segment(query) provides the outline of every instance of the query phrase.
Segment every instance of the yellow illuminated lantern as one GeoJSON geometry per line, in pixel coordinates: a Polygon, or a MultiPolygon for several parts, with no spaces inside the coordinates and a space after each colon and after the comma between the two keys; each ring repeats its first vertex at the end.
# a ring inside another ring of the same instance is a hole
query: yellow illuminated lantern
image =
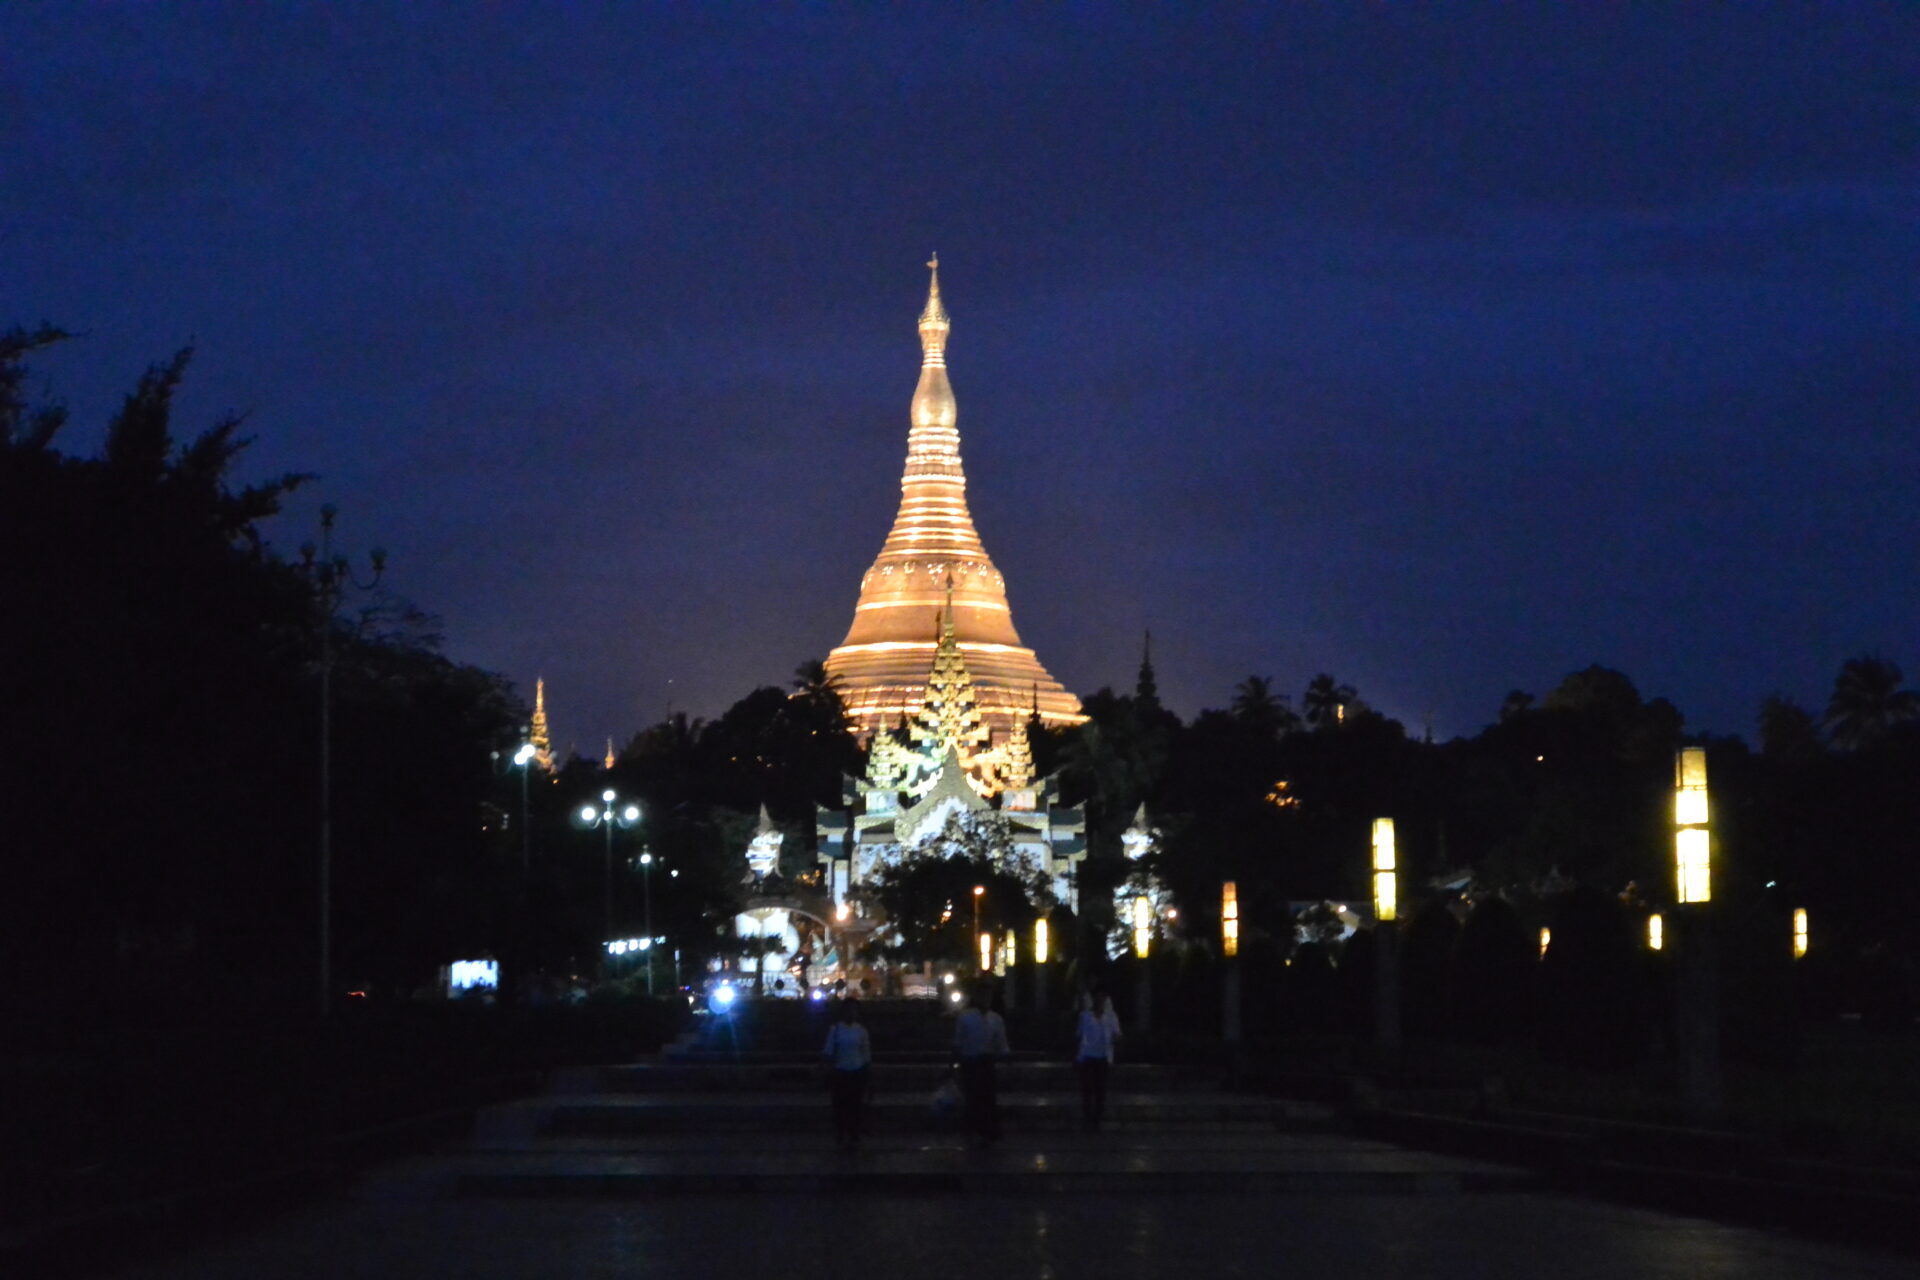
{"type": "Polygon", "coordinates": [[[1539,956],[1544,959],[1551,945],[1551,929],[1543,926],[1539,931],[1539,956]]]}
{"type": "Polygon", "coordinates": [[[980,962],[980,968],[982,972],[990,972],[993,967],[993,937],[991,933],[981,932],[978,936],[978,942],[980,962]]]}
{"type": "Polygon", "coordinates": [[[1681,904],[1706,903],[1711,899],[1711,868],[1706,753],[1703,747],[1686,747],[1679,752],[1676,759],[1675,824],[1675,847],[1678,900],[1681,904]]]}
{"type": "Polygon", "coordinates": [[[1004,949],[1004,963],[1007,968],[1016,966],[1017,950],[1017,938],[1016,931],[1010,928],[1006,934],[1004,949]]]}
{"type": "Polygon", "coordinates": [[[1049,927],[1047,919],[1043,917],[1035,920],[1034,933],[1034,958],[1036,963],[1045,964],[1049,958],[1049,927]]]}
{"type": "Polygon", "coordinates": [[[1664,937],[1664,926],[1663,917],[1658,913],[1653,913],[1648,917],[1647,936],[1649,948],[1657,951],[1663,949],[1664,937]]]}
{"type": "Polygon", "coordinates": [[[1227,958],[1237,956],[1239,937],[1239,914],[1236,881],[1225,881],[1222,887],[1222,931],[1223,953],[1227,958]]]}
{"type": "Polygon", "coordinates": [[[1396,918],[1397,888],[1394,820],[1388,817],[1374,819],[1372,831],[1372,868],[1376,919],[1382,922],[1390,922],[1396,918]]]}
{"type": "Polygon", "coordinates": [[[1144,959],[1149,955],[1151,939],[1152,913],[1151,899],[1143,894],[1134,898],[1132,920],[1134,949],[1137,956],[1144,959]]]}
{"type": "Polygon", "coordinates": [[[1808,952],[1809,940],[1808,911],[1804,908],[1796,908],[1793,914],[1793,929],[1792,954],[1796,959],[1803,958],[1808,952]]]}

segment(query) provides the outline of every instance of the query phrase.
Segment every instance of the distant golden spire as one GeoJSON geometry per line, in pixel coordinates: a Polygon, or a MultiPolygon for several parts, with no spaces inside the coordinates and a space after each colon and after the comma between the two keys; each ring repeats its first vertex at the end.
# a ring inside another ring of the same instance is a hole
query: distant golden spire
{"type": "Polygon", "coordinates": [[[616,757],[611,736],[606,739],[606,752],[604,760],[604,768],[610,771],[616,763],[616,757]]]}
{"type": "Polygon", "coordinates": [[[551,773],[553,767],[553,759],[547,714],[544,705],[544,678],[536,678],[536,702],[530,727],[529,740],[534,749],[534,761],[543,771],[551,773]]]}

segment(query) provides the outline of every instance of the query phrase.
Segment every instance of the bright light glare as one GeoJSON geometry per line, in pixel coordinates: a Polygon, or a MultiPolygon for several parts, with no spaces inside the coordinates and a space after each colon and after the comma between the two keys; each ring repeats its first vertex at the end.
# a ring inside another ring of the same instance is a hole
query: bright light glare
{"type": "Polygon", "coordinates": [[[653,861],[652,855],[648,852],[641,855],[639,861],[644,866],[650,866],[653,861]]]}
{"type": "Polygon", "coordinates": [[[961,993],[957,991],[951,993],[950,1000],[953,1003],[962,1003],[963,997],[961,993]]]}
{"type": "Polygon", "coordinates": [[[1372,856],[1374,875],[1375,916],[1378,921],[1389,922],[1396,919],[1397,905],[1396,848],[1394,821],[1390,816],[1374,819],[1372,834],[1372,856]]]}
{"type": "Polygon", "coordinates": [[[513,758],[516,765],[524,766],[535,756],[535,749],[531,743],[520,745],[513,758]]]}
{"type": "Polygon", "coordinates": [[[737,993],[731,984],[722,983],[713,990],[710,997],[710,1004],[715,1008],[723,1011],[732,1006],[735,1001],[737,993]]]}
{"type": "Polygon", "coordinates": [[[1034,934],[1034,958],[1036,963],[1045,964],[1049,958],[1049,925],[1047,919],[1040,918],[1035,921],[1034,934]]]}
{"type": "Polygon", "coordinates": [[[983,931],[978,935],[978,942],[980,958],[980,967],[982,971],[988,971],[992,969],[993,938],[991,934],[983,931]]]}
{"type": "Polygon", "coordinates": [[[1654,913],[1649,916],[1648,923],[1648,944],[1650,949],[1658,951],[1662,949],[1664,942],[1664,924],[1662,914],[1654,913]]]}
{"type": "Polygon", "coordinates": [[[1793,915],[1793,935],[1792,954],[1796,959],[1805,957],[1809,948],[1809,936],[1808,913],[1805,908],[1795,908],[1793,915]]]}
{"type": "Polygon", "coordinates": [[[817,1002],[824,1001],[826,997],[826,993],[825,989],[816,987],[810,994],[810,999],[817,1002]]]}
{"type": "Polygon", "coordinates": [[[610,805],[616,797],[616,793],[610,789],[608,789],[602,792],[602,800],[610,805]]]}
{"type": "Polygon", "coordinates": [[[583,822],[592,823],[597,817],[597,812],[591,805],[583,807],[580,811],[580,817],[583,822]]]}
{"type": "Polygon", "coordinates": [[[1711,900],[1711,883],[1709,833],[1705,827],[1687,827],[1675,831],[1675,842],[1679,887],[1679,900],[1683,903],[1702,903],[1711,900]]]}
{"type": "Polygon", "coordinates": [[[629,822],[633,822],[638,820],[640,816],[640,810],[638,806],[630,804],[624,809],[623,814],[624,819],[629,822]]]}

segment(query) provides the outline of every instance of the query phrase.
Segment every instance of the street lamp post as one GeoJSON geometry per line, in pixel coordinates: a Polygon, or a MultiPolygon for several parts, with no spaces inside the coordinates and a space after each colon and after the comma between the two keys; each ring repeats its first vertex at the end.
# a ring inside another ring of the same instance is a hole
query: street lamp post
{"type": "Polygon", "coordinates": [[[980,967],[983,972],[991,969],[991,942],[981,931],[981,910],[985,889],[984,885],[975,885],[972,890],[973,904],[973,932],[980,955],[980,967]]]}
{"type": "Polygon", "coordinates": [[[1684,1103],[1695,1123],[1707,1123],[1719,1114],[1721,1103],[1718,1035],[1717,962],[1712,915],[1712,882],[1710,808],[1705,748],[1685,747],[1677,753],[1673,817],[1677,903],[1672,914],[1678,971],[1677,1044],[1684,1103]]]}
{"type": "Polygon", "coordinates": [[[1398,936],[1394,923],[1397,918],[1397,864],[1394,820],[1388,816],[1374,819],[1372,831],[1372,876],[1375,917],[1375,990],[1374,1015],[1376,1044],[1383,1053],[1390,1056],[1397,1054],[1401,1044],[1401,1019],[1398,965],[1398,936]]]}
{"type": "Polygon", "coordinates": [[[320,722],[318,916],[318,996],[320,1017],[329,1017],[332,1005],[331,903],[332,807],[332,710],[333,628],[341,598],[348,588],[371,592],[377,585],[385,568],[385,552],[376,548],[368,555],[373,572],[369,582],[358,581],[346,557],[333,555],[330,538],[338,509],[327,503],[320,511],[321,543],[317,550],[311,542],[301,547],[302,571],[313,586],[319,610],[320,650],[320,722]]]}
{"type": "Polygon", "coordinates": [[[521,771],[522,811],[521,819],[523,866],[523,876],[530,872],[530,849],[529,788],[528,775],[537,749],[529,742],[523,742],[514,755],[513,762],[521,771]]]}
{"type": "Polygon", "coordinates": [[[647,939],[647,985],[649,997],[654,994],[654,971],[653,958],[654,938],[651,902],[651,870],[654,860],[650,851],[643,850],[639,860],[643,870],[644,894],[644,920],[647,939]]]}
{"type": "Polygon", "coordinates": [[[579,824],[585,828],[602,827],[605,834],[604,874],[603,885],[604,912],[602,949],[603,953],[602,964],[606,965],[604,949],[606,942],[613,938],[613,835],[615,827],[631,828],[640,821],[640,806],[631,803],[618,808],[616,792],[607,788],[601,795],[602,808],[597,809],[591,804],[582,807],[577,816],[579,824]]]}

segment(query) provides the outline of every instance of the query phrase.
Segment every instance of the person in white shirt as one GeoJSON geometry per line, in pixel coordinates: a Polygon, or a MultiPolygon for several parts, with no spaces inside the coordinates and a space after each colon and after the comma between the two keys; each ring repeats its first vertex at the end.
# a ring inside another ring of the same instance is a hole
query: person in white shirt
{"type": "Polygon", "coordinates": [[[869,1032],[858,1020],[858,1000],[847,998],[840,1001],[838,1012],[839,1019],[830,1029],[822,1052],[830,1067],[830,1085],[836,1144],[845,1149],[857,1148],[861,1139],[863,1105],[868,1086],[872,1056],[869,1032]]]}
{"type": "Polygon", "coordinates": [[[974,986],[967,1008],[956,1019],[955,1046],[965,1104],[965,1126],[976,1144],[991,1145],[999,1139],[995,1062],[1010,1053],[1004,1020],[990,1005],[990,996],[984,983],[974,986]]]}
{"type": "Polygon", "coordinates": [[[1108,1077],[1121,1030],[1110,999],[1104,989],[1096,988],[1082,998],[1078,1022],[1078,1043],[1075,1062],[1080,1088],[1083,1127],[1089,1131],[1097,1130],[1104,1117],[1108,1077]]]}

